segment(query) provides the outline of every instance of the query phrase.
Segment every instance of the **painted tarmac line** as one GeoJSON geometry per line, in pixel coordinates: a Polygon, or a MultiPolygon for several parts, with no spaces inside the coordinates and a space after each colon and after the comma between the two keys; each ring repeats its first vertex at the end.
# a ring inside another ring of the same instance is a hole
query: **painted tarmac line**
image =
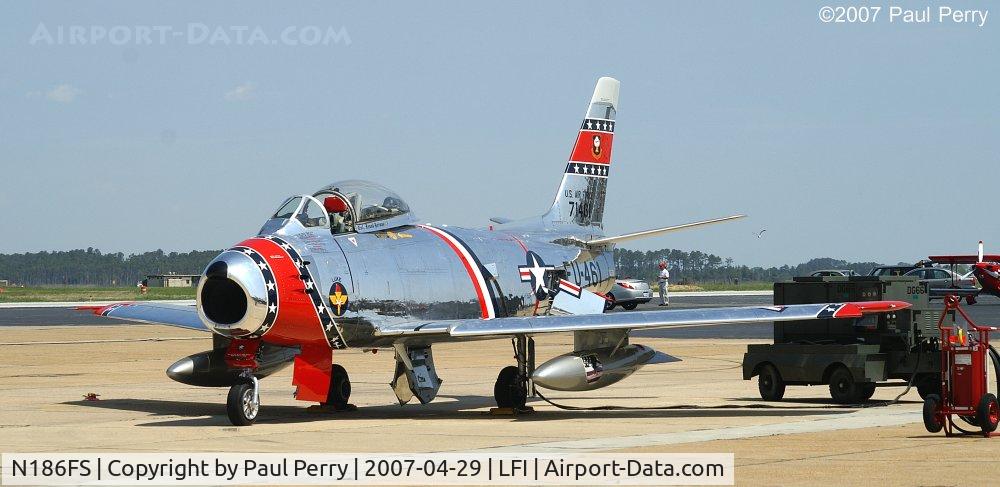
{"type": "Polygon", "coordinates": [[[918,411],[908,411],[888,412],[883,408],[868,408],[860,411],[835,417],[795,422],[677,432],[673,433],[654,434],[534,443],[509,446],[484,448],[470,451],[479,452],[522,452],[545,453],[595,452],[655,446],[722,440],[744,439],[779,435],[847,430],[889,426],[898,426],[922,421],[922,413],[918,411]]]}

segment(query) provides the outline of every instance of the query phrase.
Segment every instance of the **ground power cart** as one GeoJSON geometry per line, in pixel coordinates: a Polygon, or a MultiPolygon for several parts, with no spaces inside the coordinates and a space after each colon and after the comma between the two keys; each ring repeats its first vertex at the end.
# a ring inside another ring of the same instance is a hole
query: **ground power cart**
{"type": "Polygon", "coordinates": [[[830,396],[835,403],[853,404],[869,400],[877,387],[910,385],[917,388],[922,398],[940,392],[938,334],[937,323],[943,308],[929,305],[927,286],[913,277],[887,276],[874,277],[864,276],[839,277],[804,277],[774,284],[774,305],[857,301],[896,300],[910,302],[912,308],[855,319],[835,319],[781,322],[774,323],[773,344],[749,345],[743,361],[743,376],[746,381],[757,377],[760,396],[767,401],[781,401],[787,386],[814,385],[828,385],[830,396]]]}

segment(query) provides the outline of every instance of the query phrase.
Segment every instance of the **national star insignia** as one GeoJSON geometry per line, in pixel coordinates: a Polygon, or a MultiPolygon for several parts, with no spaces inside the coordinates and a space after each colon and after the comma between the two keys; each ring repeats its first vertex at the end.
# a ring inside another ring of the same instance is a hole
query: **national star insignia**
{"type": "Polygon", "coordinates": [[[545,273],[550,270],[554,270],[554,266],[546,266],[539,261],[537,255],[533,253],[528,253],[529,265],[519,267],[526,270],[531,274],[529,279],[533,285],[533,292],[539,293],[539,291],[548,292],[548,288],[545,284],[545,273]]]}

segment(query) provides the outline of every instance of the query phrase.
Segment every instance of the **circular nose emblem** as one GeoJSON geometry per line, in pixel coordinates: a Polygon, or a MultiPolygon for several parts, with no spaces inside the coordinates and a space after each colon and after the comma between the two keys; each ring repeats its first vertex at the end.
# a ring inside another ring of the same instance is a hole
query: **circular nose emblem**
{"type": "Polygon", "coordinates": [[[330,302],[332,307],[332,311],[335,316],[342,316],[347,310],[349,299],[346,289],[341,282],[335,282],[331,287],[329,295],[330,302]]]}

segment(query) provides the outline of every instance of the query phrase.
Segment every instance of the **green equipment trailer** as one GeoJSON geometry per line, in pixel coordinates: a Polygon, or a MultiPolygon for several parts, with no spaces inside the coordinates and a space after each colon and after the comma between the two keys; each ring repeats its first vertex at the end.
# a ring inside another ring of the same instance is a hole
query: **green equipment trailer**
{"type": "Polygon", "coordinates": [[[802,277],[774,284],[774,305],[785,305],[830,302],[890,300],[908,301],[912,306],[908,309],[856,319],[833,319],[774,323],[773,344],[749,345],[743,361],[743,376],[746,381],[758,376],[758,386],[761,397],[769,401],[780,401],[788,385],[829,385],[830,397],[837,403],[857,403],[868,400],[879,386],[915,386],[922,397],[939,392],[939,354],[937,322],[943,309],[930,306],[927,286],[913,277],[887,277],[853,276],[849,277],[802,277]]]}

